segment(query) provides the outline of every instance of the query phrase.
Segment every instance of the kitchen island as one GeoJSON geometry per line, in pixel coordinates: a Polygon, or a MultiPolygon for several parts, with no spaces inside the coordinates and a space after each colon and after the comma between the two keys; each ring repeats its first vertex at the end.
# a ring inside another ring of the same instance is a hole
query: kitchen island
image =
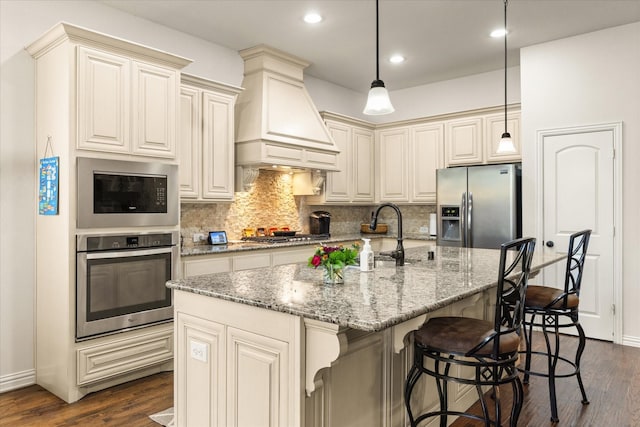
{"type": "MultiPolygon", "coordinates": [[[[392,260],[379,263],[374,272],[362,273],[356,268],[346,270],[344,285],[327,286],[322,283],[322,272],[301,264],[289,264],[260,269],[205,275],[167,282],[175,292],[175,406],[177,426],[229,425],[312,426],[320,425],[379,426],[404,426],[403,384],[410,358],[410,332],[420,326],[429,316],[453,314],[487,318],[493,316],[493,291],[498,274],[499,250],[433,247],[436,251],[433,261],[427,258],[428,246],[406,249],[406,266],[396,268],[392,260]]],[[[451,384],[451,405],[463,410],[477,399],[471,387],[451,384]]],[[[538,253],[534,258],[532,270],[536,271],[564,256],[538,253]]],[[[421,399],[417,404],[426,408],[436,405],[433,391],[427,383],[428,391],[413,393],[421,399]]]]}

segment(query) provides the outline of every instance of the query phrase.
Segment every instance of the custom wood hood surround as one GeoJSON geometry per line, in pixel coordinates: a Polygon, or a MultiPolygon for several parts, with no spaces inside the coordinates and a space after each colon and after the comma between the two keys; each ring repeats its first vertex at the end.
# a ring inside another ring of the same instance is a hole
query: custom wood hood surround
{"type": "Polygon", "coordinates": [[[243,85],[244,90],[239,96],[235,107],[236,127],[236,165],[245,169],[258,169],[264,167],[282,166],[297,169],[337,171],[337,157],[340,151],[335,144],[303,83],[303,70],[310,65],[306,61],[265,45],[261,45],[239,51],[245,62],[243,85]]]}

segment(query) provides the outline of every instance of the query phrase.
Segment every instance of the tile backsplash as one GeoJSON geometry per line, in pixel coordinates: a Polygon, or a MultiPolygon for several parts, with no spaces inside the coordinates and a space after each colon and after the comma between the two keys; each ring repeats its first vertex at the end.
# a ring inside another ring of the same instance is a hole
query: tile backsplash
{"type": "MultiPolygon", "coordinates": [[[[359,233],[361,223],[370,221],[371,215],[376,206],[339,206],[329,205],[313,206],[307,204],[306,196],[293,196],[291,175],[262,169],[253,189],[249,192],[235,194],[235,201],[228,203],[181,203],[181,235],[183,239],[183,246],[187,247],[195,245],[192,241],[192,234],[225,229],[230,240],[241,239],[243,228],[272,227],[281,227],[285,226],[303,233],[309,233],[309,214],[317,209],[331,213],[330,232],[334,235],[359,233]]],[[[435,205],[405,205],[400,207],[402,213],[404,233],[418,233],[421,227],[428,226],[430,213],[435,212],[435,205]]],[[[390,208],[384,208],[380,213],[379,222],[389,223],[389,235],[396,235],[397,221],[395,211],[390,208]]]]}

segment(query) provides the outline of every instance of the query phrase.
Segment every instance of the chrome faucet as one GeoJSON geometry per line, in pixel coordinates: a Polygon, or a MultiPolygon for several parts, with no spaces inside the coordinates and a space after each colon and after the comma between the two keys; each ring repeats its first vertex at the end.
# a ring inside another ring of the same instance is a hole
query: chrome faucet
{"type": "Polygon", "coordinates": [[[388,253],[382,255],[388,255],[392,258],[396,260],[396,266],[404,266],[404,252],[402,230],[402,215],[400,210],[398,206],[392,203],[384,203],[379,205],[372,217],[370,225],[370,230],[375,230],[377,226],[378,216],[381,209],[387,206],[393,208],[396,212],[398,220],[397,242],[397,246],[395,250],[388,253]]]}

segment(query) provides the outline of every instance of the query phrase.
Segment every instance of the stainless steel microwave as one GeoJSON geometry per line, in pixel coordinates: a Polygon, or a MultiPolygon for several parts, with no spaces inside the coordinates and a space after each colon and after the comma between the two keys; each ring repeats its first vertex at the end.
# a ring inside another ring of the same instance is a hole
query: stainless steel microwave
{"type": "Polygon", "coordinates": [[[157,226],[174,226],[178,224],[179,210],[179,202],[178,169],[177,165],[154,162],[139,162],[78,157],[77,162],[77,228],[157,226]]]}

